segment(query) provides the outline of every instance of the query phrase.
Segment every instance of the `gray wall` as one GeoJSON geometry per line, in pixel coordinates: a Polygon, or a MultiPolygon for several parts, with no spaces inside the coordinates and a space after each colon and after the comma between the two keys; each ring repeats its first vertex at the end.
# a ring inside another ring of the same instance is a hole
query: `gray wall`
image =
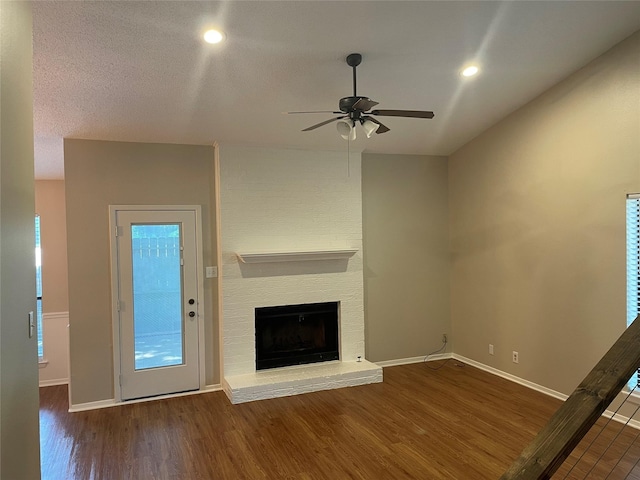
{"type": "Polygon", "coordinates": [[[34,214],[33,120],[32,99],[32,38],[31,7],[29,2],[0,2],[0,103],[2,107],[0,115],[0,374],[0,479],[40,479],[38,407],[38,376],[36,336],[28,337],[28,311],[35,311],[34,214]]]}
{"type": "Polygon", "coordinates": [[[625,194],[640,191],[640,31],[493,127],[449,157],[449,196],[452,263],[451,276],[451,313],[456,353],[568,395],[623,331],[626,319],[625,236],[625,194]],[[511,362],[511,350],[520,351],[520,364],[511,362]],[[495,344],[495,356],[488,355],[488,343],[495,344]]]}
{"type": "Polygon", "coordinates": [[[447,189],[447,157],[369,154],[362,154],[362,169],[365,314],[366,358],[373,362],[423,356],[441,347],[442,333],[448,333],[453,342],[449,308],[448,202],[447,189]]]}
{"type": "MultiPolygon", "coordinates": [[[[68,253],[71,405],[114,399],[110,266],[109,205],[176,205],[185,204],[202,206],[203,228],[203,256],[206,265],[215,265],[215,212],[210,203],[214,186],[214,147],[207,146],[131,143],[65,139],[65,177],[68,253]]],[[[205,279],[205,317],[206,384],[219,384],[218,327],[216,295],[218,279],[205,279]]]]}

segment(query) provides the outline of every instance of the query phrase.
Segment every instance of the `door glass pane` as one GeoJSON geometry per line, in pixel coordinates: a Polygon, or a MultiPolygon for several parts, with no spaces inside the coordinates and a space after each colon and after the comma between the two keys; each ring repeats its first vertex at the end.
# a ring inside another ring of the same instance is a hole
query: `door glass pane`
{"type": "Polygon", "coordinates": [[[183,323],[182,314],[180,228],[180,224],[142,224],[131,226],[133,283],[133,309],[135,364],[135,370],[183,364],[183,323]]]}

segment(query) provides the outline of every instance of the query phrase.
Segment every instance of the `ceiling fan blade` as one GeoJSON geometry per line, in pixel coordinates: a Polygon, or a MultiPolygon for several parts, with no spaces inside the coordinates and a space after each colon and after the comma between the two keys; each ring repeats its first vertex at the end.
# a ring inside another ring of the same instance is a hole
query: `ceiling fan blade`
{"type": "Polygon", "coordinates": [[[355,102],[352,107],[352,110],[366,111],[379,104],[376,102],[367,98],[361,98],[355,102]]]}
{"type": "Polygon", "coordinates": [[[346,116],[342,116],[340,117],[336,117],[314,125],[302,130],[303,131],[310,131],[330,123],[334,122],[343,118],[346,118],[346,116]]]}
{"type": "Polygon", "coordinates": [[[376,119],[368,116],[366,117],[362,117],[366,120],[369,120],[379,125],[378,129],[376,130],[376,134],[381,134],[390,131],[390,129],[379,121],[376,119]]]}
{"type": "Polygon", "coordinates": [[[311,114],[315,113],[334,114],[341,114],[344,112],[338,111],[294,111],[292,112],[281,112],[284,114],[311,114]]]}
{"type": "Polygon", "coordinates": [[[430,119],[434,117],[434,113],[431,111],[400,110],[374,110],[368,113],[372,115],[389,116],[401,117],[416,118],[423,118],[430,119]]]}

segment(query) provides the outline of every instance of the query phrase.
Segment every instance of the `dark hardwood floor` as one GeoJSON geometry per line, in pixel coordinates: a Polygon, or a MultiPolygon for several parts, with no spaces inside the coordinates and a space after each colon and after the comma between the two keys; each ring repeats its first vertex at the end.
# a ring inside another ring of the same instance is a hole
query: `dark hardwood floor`
{"type": "Polygon", "coordinates": [[[43,480],[252,479],[400,479],[493,480],[499,477],[560,405],[559,401],[506,380],[452,360],[438,370],[433,369],[438,363],[408,365],[384,369],[384,383],[308,394],[231,406],[223,392],[217,392],[69,414],[66,386],[41,388],[41,448],[43,480]]]}

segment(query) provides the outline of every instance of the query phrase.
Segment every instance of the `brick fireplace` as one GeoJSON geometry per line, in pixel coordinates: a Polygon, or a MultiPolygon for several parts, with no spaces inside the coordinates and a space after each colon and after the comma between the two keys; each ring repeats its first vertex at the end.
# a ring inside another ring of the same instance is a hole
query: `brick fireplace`
{"type": "Polygon", "coordinates": [[[233,403],[382,381],[382,369],[364,359],[364,321],[360,155],[342,153],[220,146],[220,212],[222,263],[221,267],[223,359],[223,388],[233,403]],[[339,302],[339,360],[256,371],[255,308],[324,303],[339,302]]]}

